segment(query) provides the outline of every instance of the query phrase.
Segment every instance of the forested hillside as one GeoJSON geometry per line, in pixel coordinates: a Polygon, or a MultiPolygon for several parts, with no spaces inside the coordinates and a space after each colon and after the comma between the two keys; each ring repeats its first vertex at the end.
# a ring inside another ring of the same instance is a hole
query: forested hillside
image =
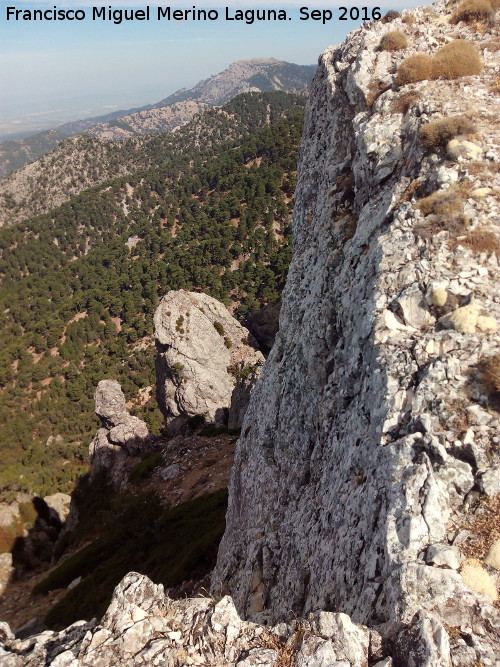
{"type": "Polygon", "coordinates": [[[305,98],[294,94],[278,92],[274,93],[249,93],[238,96],[220,108],[210,109],[197,115],[188,123],[173,133],[167,132],[132,138],[120,142],[103,140],[83,135],[71,138],[62,142],[51,152],[0,181],[0,226],[13,224],[31,216],[45,213],[86,189],[117,177],[132,173],[140,169],[158,166],[184,154],[189,153],[196,147],[207,150],[231,139],[235,140],[255,130],[303,108],[305,98]]]}
{"type": "Polygon", "coordinates": [[[0,473],[1,497],[11,497],[16,490],[29,488],[38,493],[69,489],[85,465],[87,446],[96,427],[91,399],[98,380],[112,376],[120,381],[128,398],[135,397],[134,409],[157,434],[163,426],[152,392],[153,370],[152,316],[159,297],[171,289],[203,290],[227,304],[239,317],[280,295],[290,258],[290,219],[295,183],[296,154],[301,132],[302,114],[296,112],[300,98],[281,94],[243,95],[226,105],[224,112],[210,111],[211,123],[199,120],[174,135],[156,136],[143,144],[144,154],[155,165],[85,191],[52,211],[0,231],[0,334],[3,342],[0,358],[0,450],[4,465],[0,473]],[[46,444],[50,435],[61,437],[46,444]]]}

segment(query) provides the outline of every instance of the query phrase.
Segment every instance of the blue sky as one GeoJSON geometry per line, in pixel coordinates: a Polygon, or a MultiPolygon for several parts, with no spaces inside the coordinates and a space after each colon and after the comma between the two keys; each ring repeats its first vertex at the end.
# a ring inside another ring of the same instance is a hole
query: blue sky
{"type": "MultiPolygon", "coordinates": [[[[243,3],[227,0],[232,11],[238,8],[286,8],[293,20],[279,23],[256,22],[252,25],[234,21],[196,22],[156,21],[156,5],[166,2],[149,2],[154,20],[119,24],[91,20],[90,0],[59,3],[55,0],[0,0],[0,124],[0,136],[54,127],[65,121],[155,102],[181,87],[187,87],[223,69],[233,61],[258,57],[272,57],[301,64],[315,64],[322,49],[331,44],[338,44],[359,22],[333,20],[325,25],[318,21],[300,21],[298,8],[304,5],[305,0],[273,4],[266,0],[243,3]],[[85,21],[43,22],[6,21],[6,6],[22,9],[51,8],[55,5],[59,8],[84,8],[88,17],[85,21]]],[[[95,5],[143,8],[139,0],[109,0],[95,5]]],[[[218,8],[221,3],[202,0],[194,5],[199,8],[218,8]]],[[[335,6],[326,0],[317,0],[308,5],[309,9],[335,6]]],[[[404,0],[394,0],[389,8],[414,6],[404,0]]],[[[171,8],[192,7],[193,3],[182,1],[171,4],[171,8]]]]}

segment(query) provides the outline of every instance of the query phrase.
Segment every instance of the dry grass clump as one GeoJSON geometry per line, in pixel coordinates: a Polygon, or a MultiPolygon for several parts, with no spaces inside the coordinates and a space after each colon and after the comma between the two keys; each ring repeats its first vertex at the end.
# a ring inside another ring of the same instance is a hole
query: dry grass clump
{"type": "Polygon", "coordinates": [[[462,195],[458,187],[441,192],[436,192],[429,196],[417,200],[415,206],[419,209],[426,219],[415,227],[416,234],[425,239],[431,239],[437,234],[443,231],[447,231],[452,238],[457,237],[465,233],[468,222],[463,212],[463,204],[462,195]]]}
{"type": "Polygon", "coordinates": [[[433,77],[433,60],[428,54],[414,54],[403,60],[396,73],[395,82],[399,87],[407,84],[430,79],[433,77]]]}
{"type": "Polygon", "coordinates": [[[484,49],[491,52],[497,52],[500,48],[500,40],[491,40],[489,41],[481,44],[480,46],[484,49]]]}
{"type": "Polygon", "coordinates": [[[480,74],[482,70],[482,65],[479,53],[470,41],[459,39],[451,42],[439,49],[434,58],[426,54],[415,54],[403,60],[396,74],[395,83],[399,86],[424,80],[432,80],[440,78],[449,79],[454,79],[464,76],[480,74]]]}
{"type": "Polygon", "coordinates": [[[452,240],[451,245],[452,249],[456,249],[458,245],[469,248],[473,253],[478,254],[485,252],[489,254],[495,254],[500,257],[500,243],[496,235],[491,230],[485,229],[474,229],[452,240]]]}
{"type": "Polygon", "coordinates": [[[381,39],[379,46],[379,50],[384,51],[388,51],[392,52],[404,49],[408,47],[408,41],[406,35],[402,31],[398,30],[394,30],[385,34],[381,39]]]}
{"type": "Polygon", "coordinates": [[[371,108],[380,95],[391,87],[390,85],[386,83],[379,79],[372,79],[369,83],[368,87],[368,91],[365,97],[367,106],[371,108]]]}
{"type": "Polygon", "coordinates": [[[482,63],[478,52],[472,43],[466,40],[460,39],[454,40],[438,50],[433,60],[433,78],[455,79],[464,76],[480,74],[482,70],[482,63]]]}
{"type": "Polygon", "coordinates": [[[433,214],[444,215],[452,215],[463,212],[463,206],[461,197],[454,191],[448,190],[444,192],[437,192],[424,198],[418,200],[416,205],[423,215],[426,216],[433,214]]]}
{"type": "Polygon", "coordinates": [[[426,217],[424,221],[416,225],[414,229],[415,233],[422,238],[427,240],[431,240],[438,234],[443,231],[447,231],[451,237],[457,236],[464,233],[467,224],[467,220],[463,214],[456,214],[452,216],[440,214],[432,214],[426,217]]]}
{"type": "Polygon", "coordinates": [[[459,115],[440,120],[432,121],[420,128],[419,135],[420,141],[422,145],[428,148],[435,148],[445,146],[453,138],[460,135],[467,135],[475,132],[475,127],[472,121],[465,116],[459,115]]]}
{"type": "Polygon", "coordinates": [[[391,109],[391,113],[397,113],[406,114],[410,108],[412,108],[422,97],[421,93],[415,90],[411,90],[401,94],[401,95],[392,102],[391,109]]]}
{"type": "Polygon", "coordinates": [[[472,534],[472,539],[460,545],[461,548],[467,557],[484,558],[491,544],[500,538],[500,495],[489,498],[484,497],[480,499],[479,506],[474,515],[471,521],[462,524],[462,527],[468,529],[472,534]]]}
{"type": "Polygon", "coordinates": [[[464,0],[450,18],[450,23],[456,24],[462,21],[466,23],[490,21],[494,13],[492,3],[488,0],[464,0]]]}
{"type": "Polygon", "coordinates": [[[387,23],[391,22],[397,18],[401,16],[400,12],[393,10],[389,10],[382,19],[382,23],[387,23]]]}
{"type": "Polygon", "coordinates": [[[500,353],[481,361],[479,368],[481,375],[481,379],[491,397],[498,399],[500,398],[500,353]]]}
{"type": "Polygon", "coordinates": [[[403,18],[402,20],[404,24],[409,25],[414,25],[417,21],[415,17],[411,14],[406,14],[403,18]]]}

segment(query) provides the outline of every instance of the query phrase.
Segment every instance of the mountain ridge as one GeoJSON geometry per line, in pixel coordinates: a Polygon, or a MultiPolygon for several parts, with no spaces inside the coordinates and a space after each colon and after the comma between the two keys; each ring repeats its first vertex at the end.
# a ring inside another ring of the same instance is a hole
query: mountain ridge
{"type": "Polygon", "coordinates": [[[272,93],[244,93],[222,107],[207,107],[193,117],[173,134],[168,132],[127,138],[120,142],[102,139],[86,135],[78,135],[65,140],[48,153],[37,160],[17,170],[0,182],[0,227],[11,225],[31,216],[42,214],[76,196],[82,191],[116,177],[124,176],[140,169],[146,169],[198,146],[202,140],[207,148],[217,142],[229,141],[238,138],[239,128],[269,124],[275,121],[290,106],[297,110],[303,106],[304,98],[292,93],[276,92],[272,93]],[[257,120],[251,121],[249,110],[252,98],[256,102],[254,109],[257,120]]]}
{"type": "Polygon", "coordinates": [[[84,133],[115,140],[136,134],[145,134],[138,127],[136,114],[142,114],[149,124],[148,132],[170,130],[183,124],[205,106],[220,106],[240,93],[253,91],[268,92],[275,90],[284,90],[305,92],[315,70],[315,66],[293,64],[271,58],[248,60],[230,64],[226,69],[199,82],[189,89],[180,89],[158,102],[126,110],[116,111],[103,115],[65,123],[61,126],[32,135],[25,139],[12,139],[0,142],[0,180],[17,169],[43,155],[52,149],[65,138],[84,133]],[[179,114],[176,121],[168,123],[162,115],[158,118],[158,111],[179,102],[195,101],[199,98],[199,106],[188,113],[179,114]],[[126,126],[121,132],[114,129],[119,118],[133,116],[131,126],[126,126]],[[260,76],[260,80],[245,81],[260,76]]]}

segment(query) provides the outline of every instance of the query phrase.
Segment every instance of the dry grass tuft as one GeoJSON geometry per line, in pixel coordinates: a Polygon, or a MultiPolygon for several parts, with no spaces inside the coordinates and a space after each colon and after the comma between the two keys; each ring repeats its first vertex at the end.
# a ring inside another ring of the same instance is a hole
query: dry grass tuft
{"type": "Polygon", "coordinates": [[[426,54],[419,53],[408,57],[400,65],[396,74],[395,81],[396,85],[401,86],[424,80],[432,80],[440,78],[451,80],[466,76],[480,74],[482,70],[482,65],[479,53],[471,42],[461,39],[456,39],[439,49],[434,58],[426,54]]]}
{"type": "Polygon", "coordinates": [[[479,368],[481,375],[481,379],[489,394],[493,398],[500,399],[500,353],[481,361],[479,368]]]}
{"type": "Polygon", "coordinates": [[[467,224],[467,220],[463,214],[457,214],[453,216],[438,214],[433,214],[426,217],[426,220],[416,225],[414,229],[415,233],[423,239],[430,240],[443,231],[447,231],[452,236],[457,236],[464,233],[467,224]]]}
{"type": "Polygon", "coordinates": [[[490,41],[480,44],[481,48],[491,52],[497,52],[500,48],[500,40],[490,40],[490,41]]]}
{"type": "Polygon", "coordinates": [[[485,557],[492,543],[500,538],[500,494],[490,498],[484,497],[480,499],[479,507],[469,522],[462,524],[462,527],[468,529],[472,534],[472,540],[468,541],[461,545],[461,549],[468,558],[477,558],[481,559],[485,557]]]}
{"type": "Polygon", "coordinates": [[[396,85],[400,86],[424,80],[432,79],[433,75],[433,59],[426,54],[414,54],[405,59],[399,67],[395,79],[396,85]]]}
{"type": "Polygon", "coordinates": [[[398,30],[394,30],[385,34],[381,39],[379,46],[379,50],[392,52],[404,49],[408,47],[408,41],[406,35],[402,31],[398,30]]]}
{"type": "Polygon", "coordinates": [[[460,22],[471,23],[481,21],[490,21],[493,16],[493,8],[490,0],[464,0],[450,18],[450,23],[455,24],[460,22]]]}
{"type": "Polygon", "coordinates": [[[452,249],[457,249],[458,245],[469,248],[473,253],[478,254],[483,253],[500,255],[500,243],[496,235],[491,230],[485,229],[474,229],[452,240],[450,246],[451,244],[452,249]]]}
{"type": "Polygon", "coordinates": [[[295,663],[295,657],[303,640],[306,631],[303,626],[299,626],[294,635],[287,641],[286,641],[274,634],[268,633],[263,634],[264,645],[268,648],[275,650],[277,654],[277,658],[276,667],[292,667],[295,663]]]}
{"type": "Polygon", "coordinates": [[[461,197],[455,192],[451,192],[448,190],[444,192],[437,192],[427,197],[421,199],[417,201],[416,205],[425,217],[432,214],[443,215],[452,215],[463,212],[463,206],[461,197]]]}
{"type": "Polygon", "coordinates": [[[433,72],[433,78],[455,79],[464,76],[468,76],[480,74],[482,70],[482,63],[478,52],[472,43],[466,40],[458,39],[451,42],[439,49],[434,58],[432,66],[433,72]]]}
{"type": "Polygon", "coordinates": [[[412,108],[422,97],[421,93],[415,90],[411,90],[401,94],[401,95],[392,102],[391,109],[391,113],[397,113],[406,114],[410,108],[412,108]]]}
{"type": "Polygon", "coordinates": [[[382,19],[382,23],[389,23],[398,18],[401,16],[400,12],[393,10],[389,10],[382,19]]]}
{"type": "Polygon", "coordinates": [[[0,554],[11,552],[15,544],[17,539],[23,535],[23,527],[20,523],[16,522],[8,526],[0,526],[0,554]]]}
{"type": "Polygon", "coordinates": [[[409,25],[413,25],[417,22],[415,17],[411,14],[408,14],[404,16],[402,20],[404,24],[409,25]]]}
{"type": "Polygon", "coordinates": [[[420,128],[419,134],[420,142],[427,148],[433,148],[444,147],[453,138],[460,135],[467,135],[475,133],[475,127],[472,121],[465,116],[461,115],[430,122],[420,128]]]}
{"type": "Polygon", "coordinates": [[[369,83],[368,87],[368,91],[365,97],[367,106],[371,108],[380,95],[384,92],[390,88],[390,85],[384,82],[379,79],[372,79],[369,83]]]}

